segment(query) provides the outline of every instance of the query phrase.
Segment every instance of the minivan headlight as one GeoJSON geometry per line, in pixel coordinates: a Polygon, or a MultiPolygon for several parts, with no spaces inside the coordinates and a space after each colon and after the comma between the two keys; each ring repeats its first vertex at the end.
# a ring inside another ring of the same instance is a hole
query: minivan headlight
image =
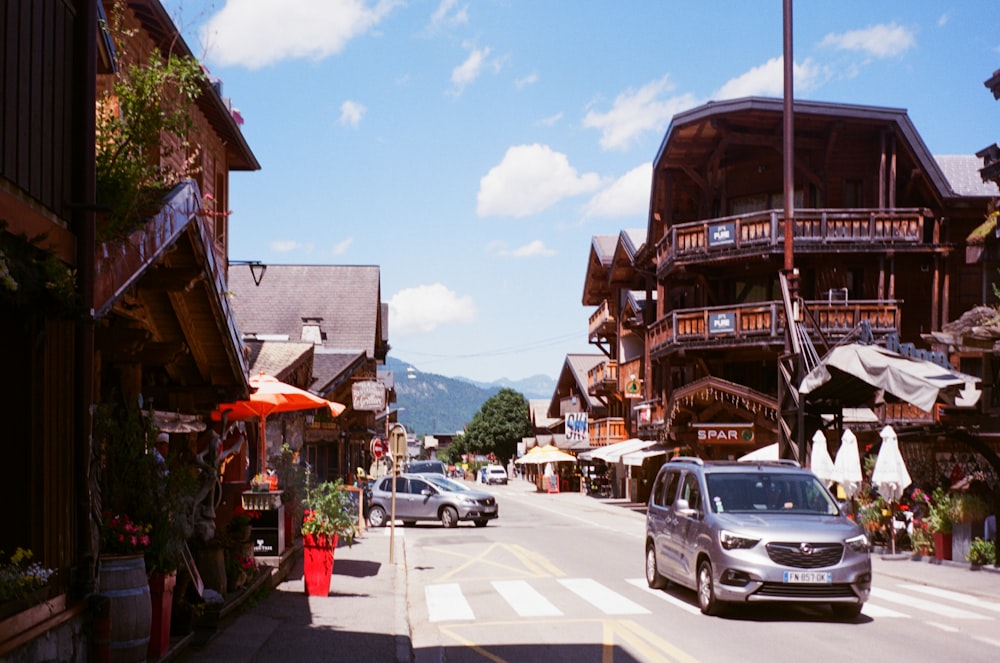
{"type": "Polygon", "coordinates": [[[860,534],[845,541],[846,545],[856,552],[868,552],[870,549],[870,543],[866,534],[860,534]]]}
{"type": "Polygon", "coordinates": [[[738,549],[746,549],[753,548],[760,540],[760,538],[754,538],[741,535],[725,530],[721,530],[719,536],[722,547],[727,550],[738,549]]]}

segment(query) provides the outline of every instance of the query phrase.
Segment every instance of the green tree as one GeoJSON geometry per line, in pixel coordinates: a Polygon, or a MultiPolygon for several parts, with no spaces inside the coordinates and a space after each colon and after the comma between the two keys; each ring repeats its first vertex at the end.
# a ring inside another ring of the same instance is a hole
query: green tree
{"type": "Polygon", "coordinates": [[[506,464],[515,454],[518,442],[532,434],[528,402],[522,394],[509,388],[504,388],[484,403],[468,425],[462,439],[467,453],[482,454],[494,453],[502,464],[506,464]]]}

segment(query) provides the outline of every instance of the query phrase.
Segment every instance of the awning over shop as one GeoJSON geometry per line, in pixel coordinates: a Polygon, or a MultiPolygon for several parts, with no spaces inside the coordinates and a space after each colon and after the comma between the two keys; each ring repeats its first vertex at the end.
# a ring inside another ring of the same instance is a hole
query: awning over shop
{"type": "Polygon", "coordinates": [[[632,438],[632,439],[598,448],[578,454],[578,458],[582,460],[602,460],[608,463],[617,463],[624,454],[636,451],[650,447],[657,443],[653,440],[644,440],[632,438]]]}
{"type": "Polygon", "coordinates": [[[670,453],[678,450],[673,447],[669,448],[658,445],[653,445],[637,451],[633,451],[622,455],[621,459],[624,464],[628,466],[641,466],[646,459],[661,456],[665,456],[670,453]]]}
{"type": "Polygon", "coordinates": [[[812,401],[826,400],[838,402],[844,407],[864,405],[884,391],[925,411],[931,411],[938,400],[951,404],[960,391],[968,386],[973,387],[980,378],[950,370],[930,361],[910,358],[878,346],[854,343],[836,347],[803,379],[799,391],[812,401]]]}

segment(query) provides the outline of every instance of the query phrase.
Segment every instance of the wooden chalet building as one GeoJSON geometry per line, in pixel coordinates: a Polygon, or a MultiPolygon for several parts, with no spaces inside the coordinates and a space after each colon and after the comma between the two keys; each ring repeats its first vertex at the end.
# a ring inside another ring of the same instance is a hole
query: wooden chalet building
{"type": "MultiPolygon", "coordinates": [[[[10,508],[0,531],[0,547],[9,557],[18,547],[32,550],[36,561],[56,572],[40,602],[0,617],[0,657],[4,660],[94,660],[93,615],[87,598],[96,590],[103,451],[92,433],[91,407],[102,402],[142,403],[142,408],[205,416],[220,403],[248,397],[247,359],[227,296],[228,213],[228,179],[232,171],[256,171],[260,167],[226,101],[209,81],[203,81],[196,102],[185,108],[191,121],[190,139],[198,148],[198,175],[179,184],[151,211],[144,225],[127,235],[100,242],[96,239],[102,201],[96,199],[95,106],[99,91],[109,89],[115,67],[126,65],[98,23],[110,13],[112,2],[10,0],[2,5],[3,52],[0,79],[3,101],[0,123],[0,233],[0,341],[5,349],[7,376],[0,407],[6,432],[3,493],[10,508]],[[53,274],[66,277],[72,297],[50,287],[53,274]],[[216,206],[206,211],[204,195],[211,194],[216,206]],[[24,239],[45,235],[33,245],[24,239]]],[[[127,0],[124,25],[132,30],[127,57],[144,63],[154,51],[193,56],[158,0],[127,0]]],[[[194,444],[194,438],[178,436],[171,443],[194,444]]]]}
{"type": "Polygon", "coordinates": [[[648,301],[655,301],[656,292],[646,287],[653,282],[635,266],[636,253],[645,245],[645,232],[640,230],[623,230],[617,235],[593,236],[584,284],[583,305],[596,308],[588,320],[588,341],[602,352],[603,359],[587,372],[587,393],[604,405],[605,419],[591,421],[591,446],[602,446],[649,433],[650,409],[643,399],[642,383],[646,372],[645,337],[647,322],[645,318],[648,301]]]}
{"type": "Polygon", "coordinates": [[[378,374],[378,366],[384,365],[388,349],[388,308],[380,299],[380,267],[343,265],[268,265],[264,276],[257,285],[248,270],[238,266],[230,267],[229,285],[238,326],[256,364],[250,371],[272,370],[280,373],[299,365],[294,384],[348,407],[344,412],[333,420],[292,413],[274,422],[267,435],[268,455],[278,452],[284,440],[295,450],[301,449],[320,480],[345,478],[359,467],[368,468],[371,463],[369,444],[373,437],[387,436],[387,407],[394,399],[394,392],[378,374]],[[385,392],[385,406],[379,410],[354,409],[352,395],[355,383],[378,383],[385,392]],[[291,421],[304,423],[300,440],[294,426],[285,426],[291,421]]]}
{"type": "MultiPolygon", "coordinates": [[[[782,153],[783,102],[779,99],[745,98],[706,104],[674,116],[654,160],[648,232],[625,282],[602,291],[590,287],[584,303],[597,306],[590,339],[598,341],[626,291],[648,290],[644,319],[647,323],[642,367],[643,407],[648,407],[656,438],[709,458],[735,457],[778,440],[777,361],[785,351],[785,321],[778,275],[783,266],[784,207],[782,153]]],[[[794,257],[806,336],[820,358],[833,345],[856,333],[864,320],[880,345],[890,337],[926,349],[922,334],[939,329],[969,309],[992,300],[991,279],[980,265],[966,263],[966,237],[981,223],[998,189],[967,180],[976,168],[976,156],[933,158],[903,109],[800,101],[794,102],[794,257]]],[[[873,432],[888,422],[914,432],[919,425],[929,439],[941,431],[939,414],[889,400],[875,409],[876,419],[858,426],[873,432]]],[[[977,359],[952,355],[954,367],[981,377],[988,393],[996,377],[977,359]]],[[[995,395],[984,396],[979,408],[995,410],[995,395]]]]}

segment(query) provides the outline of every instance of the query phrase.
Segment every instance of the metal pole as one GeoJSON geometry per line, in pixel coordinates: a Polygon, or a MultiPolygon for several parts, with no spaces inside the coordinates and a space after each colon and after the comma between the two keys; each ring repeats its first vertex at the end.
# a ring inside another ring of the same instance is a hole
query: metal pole
{"type": "MultiPolygon", "coordinates": [[[[793,103],[793,69],[792,28],[792,0],[783,0],[783,62],[784,66],[783,141],[784,210],[785,225],[784,230],[784,270],[788,276],[792,277],[794,267],[793,252],[794,224],[794,126],[793,103]]],[[[790,283],[793,301],[797,296],[797,278],[790,283]]]]}

